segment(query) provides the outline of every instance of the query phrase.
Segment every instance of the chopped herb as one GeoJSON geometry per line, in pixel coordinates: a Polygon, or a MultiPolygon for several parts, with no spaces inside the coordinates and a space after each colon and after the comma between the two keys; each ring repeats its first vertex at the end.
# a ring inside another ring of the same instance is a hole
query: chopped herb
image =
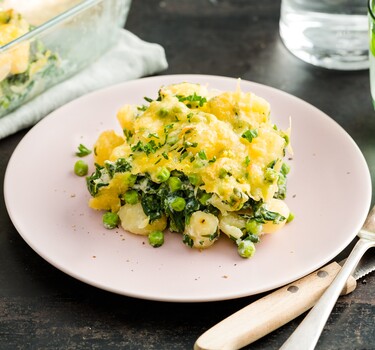
{"type": "Polygon", "coordinates": [[[174,126],[174,124],[168,124],[164,126],[164,133],[168,133],[170,129],[172,129],[174,126]]]}
{"type": "Polygon", "coordinates": [[[133,132],[125,128],[123,130],[124,136],[125,136],[127,141],[129,141],[133,135],[133,132]]]}
{"type": "Polygon", "coordinates": [[[131,147],[131,149],[133,152],[137,152],[137,151],[146,153],[146,155],[151,155],[149,154],[154,153],[163,145],[157,145],[154,140],[150,140],[149,142],[144,144],[140,141],[135,145],[131,147]]]}
{"type": "Polygon", "coordinates": [[[191,118],[194,116],[193,113],[189,113],[188,115],[187,113],[187,117],[189,124],[191,122],[191,118]]]}
{"type": "Polygon", "coordinates": [[[195,148],[199,145],[198,144],[197,142],[193,142],[185,141],[183,144],[183,145],[185,149],[190,147],[195,148]]]}
{"type": "Polygon", "coordinates": [[[155,133],[149,133],[148,138],[152,138],[153,137],[157,139],[159,139],[159,136],[155,133]]]}
{"type": "Polygon", "coordinates": [[[242,134],[242,138],[244,138],[250,142],[251,143],[254,138],[258,136],[258,131],[256,129],[250,130],[250,129],[248,130],[242,134]]]}
{"type": "Polygon", "coordinates": [[[205,150],[202,150],[198,152],[198,157],[199,155],[200,159],[205,160],[207,160],[207,156],[205,152],[205,150]]]}
{"type": "Polygon", "coordinates": [[[269,168],[273,169],[276,163],[276,160],[274,160],[270,162],[267,166],[267,168],[269,168]]]}
{"type": "Polygon", "coordinates": [[[232,174],[230,172],[223,168],[222,167],[219,171],[219,178],[222,179],[226,177],[227,176],[231,176],[232,174]]]}
{"type": "Polygon", "coordinates": [[[189,235],[185,234],[183,236],[183,243],[188,246],[192,248],[194,243],[192,239],[189,235]]]}
{"type": "Polygon", "coordinates": [[[147,110],[148,106],[144,105],[140,106],[137,106],[137,110],[142,111],[143,111],[143,112],[147,110]]]}
{"type": "Polygon", "coordinates": [[[208,100],[204,97],[197,95],[195,91],[193,95],[185,96],[178,95],[176,96],[180,102],[189,102],[185,105],[190,108],[192,107],[192,103],[195,103],[197,106],[202,107],[207,101],[208,100]]]}
{"type": "Polygon", "coordinates": [[[212,234],[204,235],[202,235],[202,237],[209,238],[209,241],[213,241],[219,236],[218,231],[216,231],[212,234]]]}
{"type": "Polygon", "coordinates": [[[252,206],[254,214],[253,214],[252,218],[255,220],[260,223],[266,223],[267,221],[271,221],[276,224],[277,224],[287,219],[279,213],[268,210],[263,203],[259,202],[255,202],[252,206]]]}
{"type": "Polygon", "coordinates": [[[250,163],[250,159],[249,156],[246,156],[245,160],[245,164],[246,168],[250,163]]]}
{"type": "Polygon", "coordinates": [[[106,160],[104,165],[107,170],[109,175],[111,178],[113,177],[115,173],[122,173],[130,171],[132,167],[128,161],[124,158],[120,158],[113,162],[106,160]]]}
{"type": "Polygon", "coordinates": [[[184,151],[179,158],[179,160],[180,162],[185,159],[188,155],[188,153],[185,149],[184,151]]]}
{"type": "Polygon", "coordinates": [[[284,139],[287,147],[288,146],[290,142],[290,138],[289,135],[288,135],[285,133],[284,133],[281,135],[284,139]]]}
{"type": "Polygon", "coordinates": [[[92,153],[92,151],[85,146],[86,145],[80,144],[78,147],[78,152],[77,150],[76,155],[79,157],[83,157],[88,155],[92,153]]]}

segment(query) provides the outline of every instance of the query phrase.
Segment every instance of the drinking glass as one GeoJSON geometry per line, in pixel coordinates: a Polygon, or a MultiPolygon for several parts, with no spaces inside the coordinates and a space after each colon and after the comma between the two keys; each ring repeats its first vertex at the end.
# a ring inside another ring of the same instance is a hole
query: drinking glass
{"type": "Polygon", "coordinates": [[[365,69],[369,68],[368,49],[368,36],[367,5],[365,0],[321,0],[317,1],[305,0],[282,0],[280,19],[280,35],[285,45],[294,55],[311,64],[331,69],[344,70],[354,70],[365,69]]]}
{"type": "Polygon", "coordinates": [[[368,13],[369,35],[369,54],[370,76],[370,83],[372,102],[375,109],[375,15],[374,2],[373,0],[369,0],[368,3],[368,13]]]}

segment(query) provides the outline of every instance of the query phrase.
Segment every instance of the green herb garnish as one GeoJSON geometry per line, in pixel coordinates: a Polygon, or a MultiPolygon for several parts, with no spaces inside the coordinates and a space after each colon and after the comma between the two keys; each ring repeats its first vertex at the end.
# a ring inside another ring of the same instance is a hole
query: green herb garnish
{"type": "Polygon", "coordinates": [[[86,145],[80,144],[78,147],[78,152],[77,150],[76,155],[79,157],[83,157],[88,155],[92,153],[92,151],[85,146],[86,145]]]}
{"type": "Polygon", "coordinates": [[[250,130],[250,129],[248,130],[242,134],[242,138],[244,138],[250,142],[251,143],[254,138],[258,136],[258,131],[255,129],[250,130]]]}

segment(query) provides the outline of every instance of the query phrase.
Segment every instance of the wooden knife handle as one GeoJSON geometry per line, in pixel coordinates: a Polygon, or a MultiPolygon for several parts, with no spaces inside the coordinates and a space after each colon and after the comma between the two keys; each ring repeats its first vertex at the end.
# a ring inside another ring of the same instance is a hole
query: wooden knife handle
{"type": "MultiPolygon", "coordinates": [[[[194,346],[195,350],[221,350],[238,349],[257,340],[289,322],[314,306],[315,304],[333,280],[341,268],[338,263],[334,262],[301,279],[283,287],[238,311],[214,326],[198,338],[194,346]]],[[[356,280],[350,276],[341,294],[347,294],[354,290],[356,286],[356,280]]]]}

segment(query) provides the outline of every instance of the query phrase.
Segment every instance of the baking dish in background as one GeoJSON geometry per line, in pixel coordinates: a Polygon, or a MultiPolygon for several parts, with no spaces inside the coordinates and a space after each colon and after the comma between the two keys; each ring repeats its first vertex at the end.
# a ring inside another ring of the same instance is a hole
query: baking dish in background
{"type": "Polygon", "coordinates": [[[116,41],[119,29],[124,26],[131,2],[131,0],[48,0],[41,1],[17,0],[5,0],[0,6],[4,8],[11,6],[16,11],[31,25],[31,30],[25,33],[25,20],[19,20],[17,12],[0,13],[0,24],[16,23],[21,29],[22,36],[4,44],[6,30],[0,33],[0,117],[4,116],[52,86],[75,74],[108,50],[116,41]],[[35,7],[31,9],[31,2],[35,7]]]}

